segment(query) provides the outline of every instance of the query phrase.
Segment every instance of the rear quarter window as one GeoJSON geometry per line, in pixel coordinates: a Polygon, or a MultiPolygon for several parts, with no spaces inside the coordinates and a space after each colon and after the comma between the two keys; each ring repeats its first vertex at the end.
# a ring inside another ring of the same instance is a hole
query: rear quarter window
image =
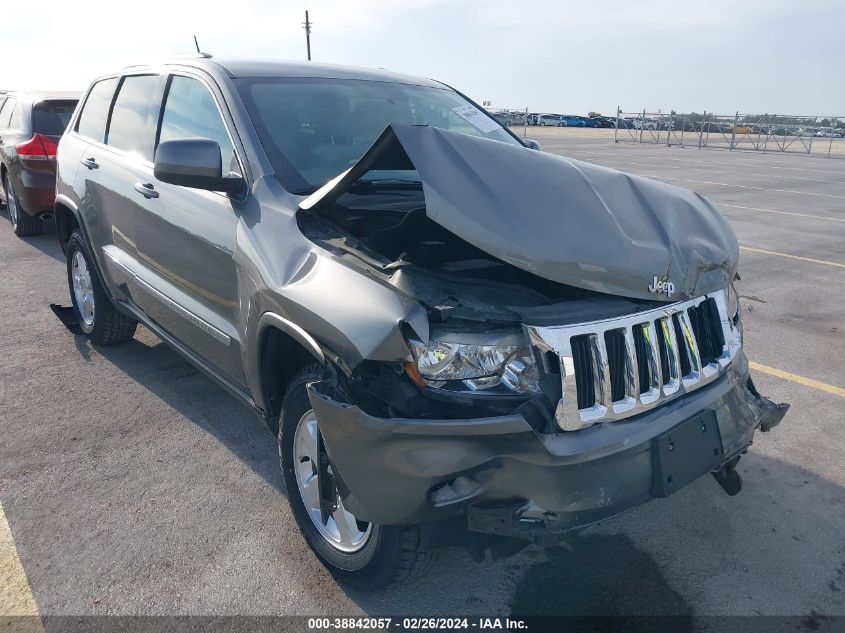
{"type": "Polygon", "coordinates": [[[11,117],[11,113],[14,108],[14,99],[6,99],[0,107],[0,129],[4,129],[8,127],[8,122],[11,117]]]}
{"type": "Polygon", "coordinates": [[[0,111],[0,129],[8,129],[16,127],[15,123],[16,119],[15,115],[16,111],[16,98],[8,98],[3,106],[2,111],[0,111]]]}
{"type": "Polygon", "coordinates": [[[33,128],[34,132],[46,135],[54,136],[58,136],[62,135],[67,127],[74,110],[77,104],[77,100],[52,100],[38,103],[33,107],[32,118],[33,128]]]}
{"type": "Polygon", "coordinates": [[[80,134],[98,142],[104,142],[106,125],[111,104],[118,81],[117,77],[100,81],[94,84],[85,102],[77,124],[76,131],[80,134]]]}

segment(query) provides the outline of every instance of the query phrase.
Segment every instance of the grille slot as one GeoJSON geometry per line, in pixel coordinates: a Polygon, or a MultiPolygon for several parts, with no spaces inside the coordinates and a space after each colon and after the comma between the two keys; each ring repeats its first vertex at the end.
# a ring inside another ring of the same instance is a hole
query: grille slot
{"type": "Polygon", "coordinates": [[[593,365],[591,355],[590,335],[574,336],[571,340],[572,354],[574,365],[577,388],[577,405],[579,409],[587,409],[592,407],[596,404],[593,365]]]}
{"type": "Polygon", "coordinates": [[[672,322],[678,347],[681,373],[682,377],[689,374],[691,370],[691,360],[688,353],[686,353],[686,348],[685,339],[678,314],[674,314],[672,317],[672,322]]]}
{"type": "Polygon", "coordinates": [[[657,326],[657,337],[659,350],[661,374],[661,385],[665,385],[669,384],[671,377],[669,367],[669,359],[667,338],[663,327],[657,326]]]}
{"type": "Polygon", "coordinates": [[[635,347],[639,385],[639,394],[643,394],[650,389],[650,369],[649,367],[647,347],[648,343],[646,340],[644,329],[644,324],[638,324],[633,326],[633,336],[635,347]]]}
{"type": "Polygon", "coordinates": [[[742,345],[739,330],[726,315],[726,297],[723,291],[708,296],[622,317],[589,323],[561,326],[525,326],[531,340],[540,352],[557,355],[562,382],[562,396],[555,411],[558,424],[563,430],[575,430],[603,421],[624,419],[707,384],[722,374],[742,345]]]}
{"type": "Polygon", "coordinates": [[[705,365],[715,362],[721,354],[725,341],[719,317],[718,308],[714,299],[708,298],[696,307],[692,307],[687,310],[690,318],[690,322],[697,341],[702,364],[705,365]]]}
{"type": "Polygon", "coordinates": [[[626,392],[626,347],[624,334],[622,330],[609,330],[604,333],[605,342],[611,386],[611,400],[614,402],[622,400],[625,396],[626,392]]]}

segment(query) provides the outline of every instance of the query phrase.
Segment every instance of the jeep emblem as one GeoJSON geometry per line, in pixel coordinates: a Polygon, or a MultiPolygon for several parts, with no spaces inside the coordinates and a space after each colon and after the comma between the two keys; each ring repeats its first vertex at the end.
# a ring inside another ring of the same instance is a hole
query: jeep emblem
{"type": "Polygon", "coordinates": [[[655,274],[652,284],[648,286],[650,293],[659,294],[665,293],[667,297],[671,297],[675,290],[673,282],[658,280],[658,278],[655,274]]]}

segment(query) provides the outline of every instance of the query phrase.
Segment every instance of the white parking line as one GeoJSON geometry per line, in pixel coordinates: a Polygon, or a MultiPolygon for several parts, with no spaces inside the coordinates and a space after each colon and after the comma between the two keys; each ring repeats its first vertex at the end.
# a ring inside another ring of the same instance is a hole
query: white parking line
{"type": "MultiPolygon", "coordinates": [[[[662,169],[683,169],[683,166],[667,165],[662,165],[654,163],[648,163],[601,158],[601,164],[608,163],[627,165],[635,165],[655,167],[662,169]]],[[[821,183],[845,185],[845,180],[829,180],[796,176],[783,176],[792,180],[798,180],[821,183]]],[[[750,173],[743,173],[742,176],[751,176],[767,178],[772,178],[772,174],[750,173]]],[[[736,172],[727,171],[722,169],[710,169],[708,173],[735,174],[736,172]]]]}
{"type": "Polygon", "coordinates": [[[703,180],[673,177],[662,175],[650,175],[646,176],[660,180],[669,180],[699,184],[704,184],[716,186],[740,188],[747,189],[800,195],[820,197],[840,199],[845,199],[845,195],[831,194],[825,193],[778,189],[766,187],[719,182],[703,180]]]}
{"type": "MultiPolygon", "coordinates": [[[[761,165],[761,163],[750,163],[730,162],[729,164],[735,166],[758,167],[765,166],[766,169],[775,169],[832,174],[840,176],[845,176],[845,171],[818,169],[803,167],[797,167],[778,165],[761,165]]],[[[657,149],[672,150],[669,148],[662,148],[656,147],[643,151],[650,152],[648,158],[677,162],[692,163],[708,165],[719,167],[724,167],[729,163],[698,160],[656,154],[657,149]]],[[[620,148],[612,144],[605,147],[600,147],[593,148],[603,150],[592,152],[598,155],[604,155],[607,151],[620,148]]],[[[764,155],[776,160],[787,156],[771,152],[764,155]]],[[[566,149],[572,146],[562,145],[558,146],[553,146],[558,149],[566,149]]],[[[584,153],[588,153],[591,150],[580,150],[584,153]]],[[[732,155],[729,151],[725,150],[726,155],[732,155]]],[[[543,144],[544,148],[552,145],[543,144]]]]}
{"type": "Polygon", "coordinates": [[[845,222],[845,218],[840,218],[795,212],[782,211],[770,209],[757,208],[718,202],[716,201],[717,207],[727,207],[746,210],[769,213],[796,216],[823,220],[845,222]]]}
{"type": "Polygon", "coordinates": [[[831,261],[805,257],[759,248],[740,245],[738,249],[758,253],[793,259],[807,262],[842,268],[845,268],[845,264],[831,261]]]}

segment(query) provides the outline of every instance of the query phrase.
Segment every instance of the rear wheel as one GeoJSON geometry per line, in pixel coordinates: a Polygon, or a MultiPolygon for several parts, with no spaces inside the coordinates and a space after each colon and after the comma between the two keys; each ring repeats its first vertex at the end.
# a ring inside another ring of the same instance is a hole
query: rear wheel
{"type": "Polygon", "coordinates": [[[68,284],[73,305],[78,324],[88,339],[93,343],[101,345],[108,345],[120,343],[130,340],[134,335],[137,325],[136,321],[117,311],[106,294],[93,266],[93,262],[80,233],[74,232],[69,239],[66,252],[68,284]]]}
{"type": "Polygon", "coordinates": [[[361,521],[345,508],[337,488],[319,428],[319,424],[308,397],[306,385],[321,378],[321,366],[315,363],[302,371],[291,381],[283,401],[278,440],[281,467],[288,493],[288,499],[299,528],[312,550],[338,579],[359,588],[374,589],[400,582],[426,565],[430,554],[417,527],[383,526],[361,521]]]}
{"type": "Polygon", "coordinates": [[[17,236],[22,237],[33,236],[42,232],[43,224],[40,218],[31,216],[25,212],[21,206],[9,174],[7,173],[4,180],[4,189],[6,197],[8,214],[14,232],[17,236]]]}

